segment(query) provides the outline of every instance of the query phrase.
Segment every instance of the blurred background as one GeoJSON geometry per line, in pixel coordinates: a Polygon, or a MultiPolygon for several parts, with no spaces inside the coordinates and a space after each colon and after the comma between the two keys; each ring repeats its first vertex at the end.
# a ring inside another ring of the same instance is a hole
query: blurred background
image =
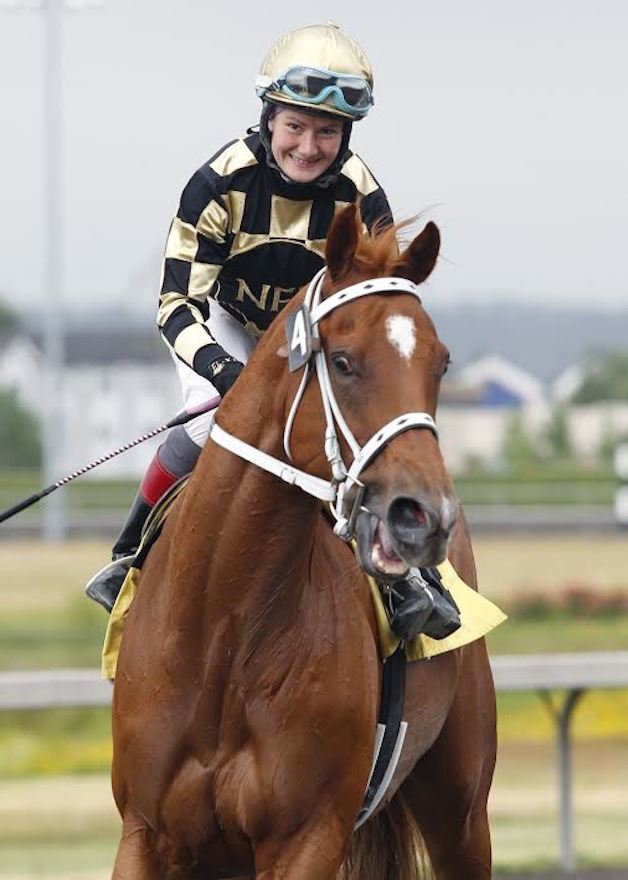
{"type": "MultiPolygon", "coordinates": [[[[443,385],[438,417],[444,452],[471,522],[481,589],[511,616],[488,640],[493,657],[551,652],[625,652],[628,647],[628,276],[624,254],[628,215],[628,129],[626,111],[628,7],[620,0],[505,3],[498,0],[390,3],[378,10],[353,0],[319,4],[311,18],[278,2],[231,4],[197,0],[0,0],[0,510],[172,417],[180,408],[178,382],[155,326],[162,246],[182,188],[197,166],[259,119],[259,104],[252,85],[263,56],[280,32],[333,18],[362,44],[374,67],[376,107],[354,130],[353,144],[387,192],[396,220],[437,221],[443,236],[442,258],[424,290],[424,302],[452,353],[453,365],[443,385]]],[[[111,544],[159,439],[140,445],[0,526],[0,671],[98,667],[105,614],[82,596],[84,583],[108,558],[111,544]]],[[[105,878],[108,874],[119,828],[106,779],[110,754],[108,708],[11,711],[0,708],[0,878],[105,878]]],[[[499,690],[500,752],[491,805],[496,864],[502,872],[550,870],[560,862],[556,720],[533,688],[527,691],[499,690]]],[[[623,687],[586,690],[571,719],[573,747],[574,867],[628,876],[628,680],[623,687]]]]}

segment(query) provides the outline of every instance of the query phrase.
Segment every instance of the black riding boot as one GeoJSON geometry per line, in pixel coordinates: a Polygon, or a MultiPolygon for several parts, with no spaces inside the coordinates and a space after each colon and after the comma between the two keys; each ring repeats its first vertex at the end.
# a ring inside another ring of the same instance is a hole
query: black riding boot
{"type": "Polygon", "coordinates": [[[393,632],[404,641],[410,640],[422,633],[434,639],[442,639],[456,631],[461,626],[459,610],[449,591],[444,588],[437,569],[413,569],[405,579],[394,582],[389,589],[389,594],[393,611],[391,625],[393,632]]]}
{"type": "Polygon", "coordinates": [[[111,612],[122,585],[139,547],[143,528],[150,512],[157,502],[174,484],[180,478],[190,473],[199,457],[201,449],[187,434],[182,425],[173,429],[155,454],[146,471],[126,522],[112,550],[112,561],[94,576],[86,586],[86,594],[111,612]]]}
{"type": "Polygon", "coordinates": [[[112,550],[112,561],[91,578],[85,589],[86,594],[100,604],[110,613],[114,605],[126,576],[132,564],[139,546],[142,530],[152,507],[139,493],[135,499],[126,522],[112,550]]]}

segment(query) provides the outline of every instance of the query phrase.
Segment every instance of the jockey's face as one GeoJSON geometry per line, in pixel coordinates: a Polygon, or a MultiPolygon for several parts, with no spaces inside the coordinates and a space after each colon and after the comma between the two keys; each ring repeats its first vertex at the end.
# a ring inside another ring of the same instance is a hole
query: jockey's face
{"type": "Polygon", "coordinates": [[[336,158],[340,149],[343,133],[343,120],[311,115],[294,110],[282,108],[268,123],[271,136],[271,147],[274,160],[285,175],[296,183],[309,183],[314,181],[328,170],[336,158]]]}

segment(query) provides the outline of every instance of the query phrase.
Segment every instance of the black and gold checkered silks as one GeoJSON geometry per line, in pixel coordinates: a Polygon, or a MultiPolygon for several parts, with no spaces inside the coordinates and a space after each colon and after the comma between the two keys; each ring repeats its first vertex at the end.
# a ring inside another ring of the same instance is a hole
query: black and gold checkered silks
{"type": "Polygon", "coordinates": [[[267,165],[264,148],[257,133],[228,144],[194,174],[184,190],[167,239],[163,269],[158,322],[165,340],[180,358],[201,375],[207,375],[208,359],[207,347],[213,340],[205,322],[209,313],[208,297],[215,299],[256,338],[266,330],[278,312],[323,265],[326,238],[336,211],[360,199],[363,219],[370,230],[377,220],[391,218],[387,197],[358,155],[349,153],[336,182],[328,187],[291,184],[267,165]]]}

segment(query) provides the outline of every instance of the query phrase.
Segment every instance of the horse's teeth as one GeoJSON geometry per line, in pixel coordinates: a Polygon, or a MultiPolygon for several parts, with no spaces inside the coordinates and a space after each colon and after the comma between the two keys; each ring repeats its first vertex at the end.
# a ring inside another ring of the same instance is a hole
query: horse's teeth
{"type": "Polygon", "coordinates": [[[385,555],[390,558],[398,559],[398,555],[394,551],[389,533],[387,528],[381,519],[378,524],[377,534],[383,549],[385,555]]]}
{"type": "Polygon", "coordinates": [[[371,551],[371,562],[374,568],[384,574],[397,576],[405,573],[407,569],[407,565],[398,557],[394,553],[388,554],[380,541],[379,529],[371,551]]]}

